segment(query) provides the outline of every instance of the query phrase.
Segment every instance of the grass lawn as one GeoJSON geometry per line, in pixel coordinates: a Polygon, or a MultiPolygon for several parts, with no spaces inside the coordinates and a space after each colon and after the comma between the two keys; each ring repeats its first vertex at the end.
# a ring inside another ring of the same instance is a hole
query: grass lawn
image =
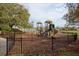
{"type": "Polygon", "coordinates": [[[75,31],[77,30],[61,30],[61,32],[70,33],[77,33],[77,38],[79,38],[79,30],[75,31]]]}
{"type": "Polygon", "coordinates": [[[60,56],[79,56],[79,53],[72,51],[67,51],[60,53],[60,56]]]}

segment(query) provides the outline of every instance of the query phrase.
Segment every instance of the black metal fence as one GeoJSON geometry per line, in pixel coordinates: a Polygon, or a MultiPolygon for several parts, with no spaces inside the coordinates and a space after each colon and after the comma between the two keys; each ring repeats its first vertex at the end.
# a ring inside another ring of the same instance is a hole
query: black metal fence
{"type": "Polygon", "coordinates": [[[8,34],[8,37],[6,37],[7,41],[6,42],[6,55],[8,55],[8,53],[13,47],[15,43],[15,33],[14,32],[10,32],[10,33],[6,33],[6,36],[8,34]]]}
{"type": "Polygon", "coordinates": [[[75,42],[78,38],[78,34],[77,33],[69,32],[61,32],[65,34],[66,34],[68,43],[71,43],[69,42],[74,41],[75,42]]]}
{"type": "Polygon", "coordinates": [[[76,42],[78,38],[78,37],[77,33],[67,33],[68,44],[70,44],[72,42],[76,42]]]}
{"type": "Polygon", "coordinates": [[[8,53],[12,48],[15,43],[15,33],[13,32],[2,32],[0,35],[2,37],[6,39],[6,55],[8,55],[8,53]]]}
{"type": "MultiPolygon", "coordinates": [[[[39,37],[36,35],[32,33],[23,34],[18,32],[14,33],[16,32],[3,32],[0,36],[5,37],[7,39],[6,42],[6,55],[9,55],[9,51],[12,49],[15,44],[16,41],[20,43],[19,49],[20,47],[20,53],[22,54],[23,49],[22,51],[23,48],[23,44],[22,46],[24,40],[24,42],[25,42],[29,40],[39,39],[40,38],[41,40],[41,37],[39,37]],[[19,34],[21,35],[18,35],[19,34]],[[28,36],[27,37],[27,35],[28,35],[28,36]],[[37,37],[39,38],[36,38],[37,37]]],[[[67,36],[67,41],[69,45],[72,41],[76,41],[77,39],[77,33],[65,33],[67,36]]],[[[51,47],[52,45],[51,49],[53,50],[53,42],[54,42],[52,37],[50,38],[51,40],[52,44],[51,47]]],[[[45,39],[46,39],[46,38],[45,37],[45,39]]]]}
{"type": "MultiPolygon", "coordinates": [[[[28,32],[27,33],[25,32],[25,35],[24,32],[9,32],[9,33],[5,33],[5,35],[4,36],[7,35],[6,39],[7,38],[7,41],[6,41],[6,55],[10,55],[9,51],[10,52],[10,50],[14,47],[14,45],[18,47],[19,46],[19,49],[18,48],[15,48],[16,51],[18,49],[18,53],[19,53],[19,55],[22,54],[22,51],[23,51],[23,42],[26,42],[26,41],[33,41],[35,38],[34,37],[35,35],[33,33],[30,33],[28,32]],[[17,44],[15,44],[15,42],[18,42],[18,45],[17,44]],[[24,35],[23,34],[24,34],[24,35]]],[[[17,52],[14,53],[17,54],[17,52]]]]}

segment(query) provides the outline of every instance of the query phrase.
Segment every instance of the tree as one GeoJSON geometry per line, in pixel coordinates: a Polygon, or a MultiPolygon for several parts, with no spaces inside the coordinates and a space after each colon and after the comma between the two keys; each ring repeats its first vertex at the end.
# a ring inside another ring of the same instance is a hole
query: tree
{"type": "Polygon", "coordinates": [[[77,3],[67,3],[66,5],[68,10],[67,14],[64,15],[64,19],[68,22],[68,26],[70,24],[76,23],[74,22],[79,22],[79,4],[77,3]]]}
{"type": "Polygon", "coordinates": [[[31,15],[27,12],[29,11],[21,5],[16,3],[7,3],[9,4],[5,3],[0,3],[0,30],[3,31],[12,31],[14,25],[15,26],[23,28],[31,27],[31,26],[28,22],[29,16],[31,15]]]}

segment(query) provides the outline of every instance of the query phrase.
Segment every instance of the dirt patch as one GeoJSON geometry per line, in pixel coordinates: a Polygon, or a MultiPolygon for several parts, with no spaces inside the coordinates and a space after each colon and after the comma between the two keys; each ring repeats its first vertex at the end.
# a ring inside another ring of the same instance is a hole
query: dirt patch
{"type": "MultiPolygon", "coordinates": [[[[72,48],[73,47],[69,47],[69,44],[67,40],[67,36],[64,36],[66,35],[62,33],[58,33],[56,38],[55,40],[54,38],[52,43],[52,39],[49,39],[45,37],[46,38],[42,37],[39,37],[36,35],[32,33],[24,33],[22,34],[18,35],[20,34],[16,35],[16,39],[15,44],[13,48],[9,53],[9,55],[27,55],[25,56],[30,55],[35,56],[40,55],[44,56],[45,55],[50,56],[59,55],[63,55],[61,54],[65,55],[67,55],[63,53],[68,52],[70,51],[72,51],[71,52],[76,50],[71,50],[72,48]],[[53,49],[52,51],[52,47],[53,45],[53,49]]],[[[79,45],[79,43],[77,40],[77,44],[75,43],[70,43],[74,45],[78,45],[79,45]]],[[[75,46],[74,47],[74,49],[76,49],[75,46]]],[[[78,49],[78,46],[77,47],[78,49]]]]}

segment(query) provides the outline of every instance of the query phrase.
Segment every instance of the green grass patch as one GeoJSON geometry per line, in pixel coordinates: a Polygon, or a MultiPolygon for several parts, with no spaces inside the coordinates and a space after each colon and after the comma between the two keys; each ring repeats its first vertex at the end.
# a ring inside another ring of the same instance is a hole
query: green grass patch
{"type": "Polygon", "coordinates": [[[62,56],[79,56],[79,53],[71,51],[67,51],[59,54],[62,56]]]}
{"type": "MultiPolygon", "coordinates": [[[[77,30],[61,30],[61,32],[67,33],[77,33],[77,38],[79,38],[79,30],[75,31],[77,30]]],[[[67,34],[69,35],[71,34],[67,34]]]]}

